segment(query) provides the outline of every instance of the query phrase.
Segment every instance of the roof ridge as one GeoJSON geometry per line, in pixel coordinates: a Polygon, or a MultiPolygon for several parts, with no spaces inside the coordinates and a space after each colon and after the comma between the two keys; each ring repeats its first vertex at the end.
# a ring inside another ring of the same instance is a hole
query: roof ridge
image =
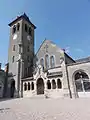
{"type": "Polygon", "coordinates": [[[35,55],[36,56],[43,44],[46,40],[47,39],[43,40],[43,41],[37,51],[35,55]]]}
{"type": "Polygon", "coordinates": [[[24,14],[23,14],[19,16],[7,25],[9,25],[9,26],[13,25],[16,21],[23,19],[25,19],[27,21],[36,29],[36,26],[31,22],[29,18],[26,14],[25,12],[24,14]]]}

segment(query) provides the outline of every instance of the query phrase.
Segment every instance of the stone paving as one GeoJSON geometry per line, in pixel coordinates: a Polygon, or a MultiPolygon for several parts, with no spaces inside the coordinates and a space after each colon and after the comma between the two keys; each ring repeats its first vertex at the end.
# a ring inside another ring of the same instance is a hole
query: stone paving
{"type": "Polygon", "coordinates": [[[89,98],[83,99],[52,99],[47,99],[43,98],[39,99],[25,98],[22,98],[18,99],[2,101],[0,103],[0,120],[90,120],[90,100],[89,98]]]}

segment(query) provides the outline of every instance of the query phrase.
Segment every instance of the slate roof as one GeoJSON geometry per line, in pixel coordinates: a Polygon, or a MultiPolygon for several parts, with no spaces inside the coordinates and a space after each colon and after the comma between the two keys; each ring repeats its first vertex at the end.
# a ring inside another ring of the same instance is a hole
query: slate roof
{"type": "Polygon", "coordinates": [[[85,57],[87,58],[83,58],[75,60],[77,62],[86,62],[90,61],[90,57],[85,57]]]}
{"type": "Polygon", "coordinates": [[[31,22],[28,16],[24,13],[23,15],[19,16],[14,20],[10,23],[9,22],[9,26],[11,26],[16,22],[22,19],[24,19],[30,23],[34,28],[35,30],[36,28],[37,27],[33,24],[31,22]]]}

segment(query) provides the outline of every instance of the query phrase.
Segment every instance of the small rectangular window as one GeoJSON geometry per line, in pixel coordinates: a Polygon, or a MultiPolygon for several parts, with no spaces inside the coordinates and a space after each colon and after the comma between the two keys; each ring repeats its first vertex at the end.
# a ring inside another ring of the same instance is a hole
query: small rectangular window
{"type": "Polygon", "coordinates": [[[15,56],[13,56],[12,59],[12,63],[14,63],[15,56]]]}
{"type": "Polygon", "coordinates": [[[18,32],[20,28],[20,24],[18,22],[17,26],[17,30],[18,32]]]}
{"type": "Polygon", "coordinates": [[[32,35],[32,31],[30,27],[29,28],[29,35],[32,35]]]}
{"type": "Polygon", "coordinates": [[[22,52],[21,48],[21,44],[19,44],[19,54],[23,53],[22,52]]]}
{"type": "Polygon", "coordinates": [[[25,24],[25,30],[27,33],[28,27],[27,29],[27,24],[25,24]]]}
{"type": "Polygon", "coordinates": [[[30,62],[29,57],[28,55],[27,57],[27,61],[30,62]]]}
{"type": "Polygon", "coordinates": [[[13,47],[13,51],[15,51],[15,44],[13,47]]]}
{"type": "Polygon", "coordinates": [[[16,25],[14,25],[12,31],[13,35],[16,31],[16,25]]]}
{"type": "Polygon", "coordinates": [[[30,50],[28,45],[27,50],[28,53],[30,50]]]}

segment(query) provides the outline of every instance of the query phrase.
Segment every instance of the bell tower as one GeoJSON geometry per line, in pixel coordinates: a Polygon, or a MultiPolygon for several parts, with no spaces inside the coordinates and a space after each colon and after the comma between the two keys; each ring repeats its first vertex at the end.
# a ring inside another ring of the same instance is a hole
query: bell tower
{"type": "Polygon", "coordinates": [[[24,13],[23,15],[19,16],[9,24],[10,28],[10,37],[8,53],[8,57],[9,69],[9,73],[12,73],[13,77],[15,81],[15,87],[18,94],[19,94],[20,90],[20,88],[21,84],[20,86],[21,81],[20,80],[21,78],[30,77],[32,76],[33,58],[34,56],[34,32],[36,28],[34,24],[32,24],[32,23],[27,15],[24,13]]]}

